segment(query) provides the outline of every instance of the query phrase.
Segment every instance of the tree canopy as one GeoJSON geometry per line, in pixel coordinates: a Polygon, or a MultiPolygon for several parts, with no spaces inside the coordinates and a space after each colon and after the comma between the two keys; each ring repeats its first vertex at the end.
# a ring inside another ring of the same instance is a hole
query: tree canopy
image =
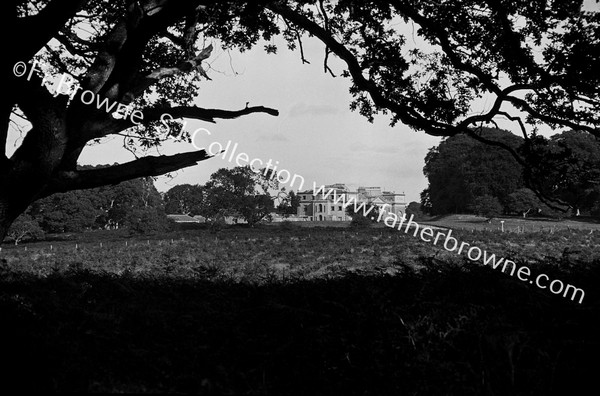
{"type": "MultiPolygon", "coordinates": [[[[595,207],[600,206],[600,141],[588,133],[576,131],[567,131],[556,135],[548,139],[538,140],[536,153],[538,164],[537,168],[528,168],[519,163],[503,149],[488,146],[466,135],[459,135],[449,138],[430,150],[425,160],[424,172],[430,184],[422,194],[422,199],[426,209],[433,214],[439,214],[469,212],[476,206],[475,202],[478,198],[487,196],[497,199],[504,211],[509,213],[532,214],[536,213],[553,214],[557,211],[545,202],[544,196],[553,196],[562,205],[562,209],[571,209],[574,215],[583,212],[591,213],[595,207]],[[538,194],[526,186],[525,181],[527,177],[531,178],[538,188],[538,194]]],[[[522,151],[522,139],[507,131],[487,129],[482,132],[486,137],[495,139],[522,151]]]]}
{"type": "Polygon", "coordinates": [[[85,145],[107,136],[126,135],[126,146],[133,151],[158,145],[169,136],[188,140],[190,132],[179,133],[178,119],[193,118],[209,122],[257,113],[278,114],[276,109],[259,106],[231,110],[200,108],[192,104],[200,84],[211,78],[204,64],[216,46],[245,50],[262,43],[268,53],[278,52],[272,39],[279,36],[304,59],[301,42],[310,34],[324,45],[323,71],[352,79],[350,107],[371,120],[378,113],[388,113],[392,124],[401,123],[434,136],[454,136],[462,132],[476,139],[508,150],[523,166],[537,168],[537,127],[569,128],[599,136],[600,82],[600,13],[582,10],[582,0],[486,0],[421,1],[413,0],[363,1],[353,0],[271,1],[81,0],[7,0],[0,5],[4,24],[17,32],[29,32],[15,40],[5,40],[7,47],[2,62],[7,84],[2,101],[3,126],[0,131],[0,237],[4,237],[9,224],[32,202],[54,193],[101,186],[143,176],[159,175],[194,164],[210,157],[203,151],[156,157],[148,156],[104,169],[82,170],[76,164],[85,145]],[[484,136],[480,127],[494,123],[500,118],[509,118],[523,136],[526,150],[519,150],[484,136]],[[5,150],[10,124],[21,117],[28,121],[22,145],[9,158],[5,150]],[[345,63],[344,71],[332,70],[327,61],[335,55],[345,63]],[[60,82],[53,85],[51,76],[60,77],[60,82]],[[491,104],[481,109],[482,101],[491,104]]]}
{"type": "MultiPolygon", "coordinates": [[[[464,134],[460,134],[442,141],[439,145],[430,149],[425,159],[424,175],[428,178],[429,185],[422,195],[423,202],[426,210],[433,214],[462,213],[470,211],[470,207],[474,204],[476,198],[487,195],[497,198],[502,204],[506,203],[508,195],[525,184],[522,178],[523,168],[509,153],[499,147],[490,147],[464,134]]],[[[523,140],[507,131],[491,129],[486,129],[481,133],[485,138],[500,141],[511,147],[518,148],[523,140]]]]}
{"type": "Polygon", "coordinates": [[[183,184],[172,187],[164,196],[165,208],[166,214],[184,214],[193,216],[203,213],[206,192],[203,186],[186,184],[183,184]]]}
{"type": "Polygon", "coordinates": [[[257,173],[249,166],[244,166],[231,169],[223,168],[212,174],[209,180],[204,187],[206,193],[204,203],[203,216],[214,219],[229,215],[243,218],[251,227],[269,216],[274,209],[274,199],[269,191],[278,189],[279,183],[272,172],[261,170],[257,173]]]}
{"type": "Polygon", "coordinates": [[[26,215],[39,224],[45,233],[81,232],[93,229],[112,229],[127,228],[137,233],[145,233],[164,229],[167,220],[165,214],[162,199],[151,178],[141,178],[123,182],[117,185],[100,187],[95,189],[71,191],[63,193],[58,193],[35,202],[27,209],[26,215]]]}

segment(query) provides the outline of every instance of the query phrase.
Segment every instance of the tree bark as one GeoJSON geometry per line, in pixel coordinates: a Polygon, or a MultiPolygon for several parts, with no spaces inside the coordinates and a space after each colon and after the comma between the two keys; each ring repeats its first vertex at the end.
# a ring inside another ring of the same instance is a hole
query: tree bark
{"type": "MultiPolygon", "coordinates": [[[[90,1],[74,0],[66,5],[57,0],[51,0],[36,16],[20,18],[14,1],[1,3],[0,9],[10,25],[17,25],[23,31],[33,30],[33,34],[22,40],[10,40],[6,57],[0,62],[2,72],[7,75],[6,94],[0,102],[0,221],[0,242],[4,240],[12,223],[34,201],[54,193],[103,186],[145,176],[156,176],[194,165],[210,157],[205,151],[199,151],[168,156],[148,157],[106,168],[90,170],[77,169],[77,161],[86,143],[94,139],[117,134],[138,124],[131,118],[115,118],[99,104],[101,99],[113,103],[128,104],[161,79],[197,70],[202,73],[201,62],[212,54],[212,46],[205,47],[198,55],[187,54],[188,58],[174,67],[159,67],[150,72],[141,70],[144,51],[151,38],[189,16],[197,15],[198,2],[178,2],[171,0],[155,0],[128,2],[124,13],[97,43],[92,43],[96,55],[81,79],[78,94],[86,90],[94,95],[91,105],[73,93],[73,99],[68,92],[51,93],[44,84],[41,67],[28,66],[30,73],[20,76],[15,72],[14,65],[28,60],[52,38],[62,37],[68,42],[62,27],[90,1]],[[31,124],[31,129],[26,132],[21,145],[9,159],[5,150],[11,112],[16,106],[31,124]]],[[[204,109],[193,106],[178,106],[165,108],[144,109],[141,119],[144,126],[159,120],[164,112],[169,112],[173,118],[190,118],[213,122],[217,119],[231,119],[254,113],[278,115],[277,110],[261,106],[249,107],[239,110],[204,109]]]]}
{"type": "Polygon", "coordinates": [[[5,190],[0,187],[0,244],[6,236],[11,225],[18,216],[18,210],[13,209],[11,205],[4,195],[5,190]]]}

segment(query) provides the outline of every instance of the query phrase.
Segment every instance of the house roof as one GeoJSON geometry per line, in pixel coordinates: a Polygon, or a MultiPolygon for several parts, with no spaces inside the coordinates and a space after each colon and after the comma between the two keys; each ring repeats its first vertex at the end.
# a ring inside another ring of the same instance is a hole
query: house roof
{"type": "Polygon", "coordinates": [[[178,223],[189,222],[198,222],[198,220],[188,215],[180,214],[171,214],[166,216],[169,218],[178,223]]]}

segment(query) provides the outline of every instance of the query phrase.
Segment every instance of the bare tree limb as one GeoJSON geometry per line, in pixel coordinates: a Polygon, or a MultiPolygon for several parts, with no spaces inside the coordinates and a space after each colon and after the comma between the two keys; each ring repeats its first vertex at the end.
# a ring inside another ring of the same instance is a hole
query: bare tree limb
{"type": "Polygon", "coordinates": [[[544,114],[537,110],[526,101],[520,98],[508,95],[507,100],[521,110],[526,112],[540,120],[547,123],[559,125],[577,130],[585,131],[597,137],[600,137],[600,129],[598,128],[564,119],[554,116],[544,114]]]}
{"type": "MultiPolygon", "coordinates": [[[[324,26],[325,30],[329,32],[330,31],[329,26],[329,19],[325,9],[324,2],[323,0],[319,0],[319,9],[324,21],[324,26]]],[[[325,53],[323,62],[324,72],[326,73],[330,73],[331,76],[335,78],[336,76],[331,69],[328,64],[329,54],[330,54],[330,50],[328,46],[326,46],[325,49],[325,53]]]]}
{"type": "Polygon", "coordinates": [[[174,118],[190,118],[215,123],[217,118],[220,119],[233,119],[254,113],[265,113],[274,116],[279,116],[279,111],[275,109],[262,106],[247,107],[243,109],[234,111],[230,110],[214,109],[207,109],[194,106],[178,106],[176,107],[167,107],[150,109],[144,110],[144,121],[148,121],[159,120],[163,114],[169,114],[174,118]]]}
{"type": "MultiPolygon", "coordinates": [[[[264,113],[273,116],[279,116],[279,111],[272,108],[261,106],[246,107],[246,108],[239,110],[207,109],[194,106],[177,106],[175,107],[165,107],[151,108],[143,110],[143,123],[146,124],[156,121],[162,121],[161,117],[166,114],[170,115],[172,119],[187,118],[200,120],[212,123],[216,123],[216,119],[234,119],[243,116],[255,113],[264,113]]],[[[123,131],[134,126],[130,117],[123,119],[113,119],[109,122],[104,123],[102,127],[86,133],[84,137],[79,141],[78,145],[82,146],[89,141],[95,139],[111,135],[118,134],[123,131]]]]}
{"type": "Polygon", "coordinates": [[[523,136],[526,141],[529,140],[529,136],[526,129],[525,125],[521,117],[517,116],[513,116],[506,112],[502,111],[498,111],[498,113],[497,114],[505,117],[511,121],[515,121],[518,122],[520,128],[523,136]]]}
{"type": "Polygon", "coordinates": [[[310,64],[310,60],[309,62],[305,57],[303,44],[302,39],[300,33],[297,28],[293,27],[289,23],[285,18],[284,21],[290,30],[291,30],[295,33],[298,46],[300,53],[301,60],[303,64],[310,64]]]}
{"type": "Polygon", "coordinates": [[[54,178],[50,181],[48,188],[44,191],[43,196],[47,196],[57,192],[64,192],[72,190],[93,188],[105,185],[116,184],[128,180],[148,176],[156,176],[175,171],[179,169],[192,166],[211,157],[206,151],[202,150],[193,152],[177,154],[169,156],[148,156],[126,163],[105,168],[100,168],[89,170],[79,170],[58,172],[54,178]]]}

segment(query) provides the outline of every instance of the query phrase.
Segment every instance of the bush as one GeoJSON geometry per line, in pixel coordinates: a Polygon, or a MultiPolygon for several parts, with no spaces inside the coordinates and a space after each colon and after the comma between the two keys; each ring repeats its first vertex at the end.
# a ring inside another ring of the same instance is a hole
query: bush
{"type": "Polygon", "coordinates": [[[420,220],[423,218],[424,214],[421,208],[423,206],[419,203],[415,202],[411,202],[406,208],[405,215],[406,213],[406,218],[410,218],[413,215],[415,220],[420,220]]]}
{"type": "Polygon", "coordinates": [[[167,218],[163,212],[156,208],[148,207],[136,208],[131,210],[126,219],[126,223],[129,229],[132,234],[142,234],[140,235],[153,234],[165,231],[169,229],[169,223],[167,218]]]}
{"type": "Polygon", "coordinates": [[[477,197],[471,207],[474,213],[480,216],[487,217],[489,221],[498,216],[502,213],[503,208],[497,197],[492,196],[488,195],[482,195],[484,196],[477,197]]]}
{"type": "Polygon", "coordinates": [[[31,240],[36,240],[44,238],[44,232],[37,221],[27,214],[23,214],[17,218],[8,231],[7,236],[8,239],[13,241],[15,245],[18,245],[21,241],[30,239],[31,240]]]}
{"type": "Polygon", "coordinates": [[[282,221],[279,226],[280,229],[286,231],[291,231],[296,229],[297,227],[298,226],[291,221],[287,220],[283,221],[282,221]]]}
{"type": "Polygon", "coordinates": [[[372,220],[367,217],[363,216],[359,214],[355,214],[352,218],[350,225],[353,227],[360,228],[367,228],[371,226],[373,222],[372,220]]]}
{"type": "Polygon", "coordinates": [[[211,220],[209,228],[211,233],[217,233],[227,226],[226,220],[225,220],[224,216],[221,215],[211,220]]]}

